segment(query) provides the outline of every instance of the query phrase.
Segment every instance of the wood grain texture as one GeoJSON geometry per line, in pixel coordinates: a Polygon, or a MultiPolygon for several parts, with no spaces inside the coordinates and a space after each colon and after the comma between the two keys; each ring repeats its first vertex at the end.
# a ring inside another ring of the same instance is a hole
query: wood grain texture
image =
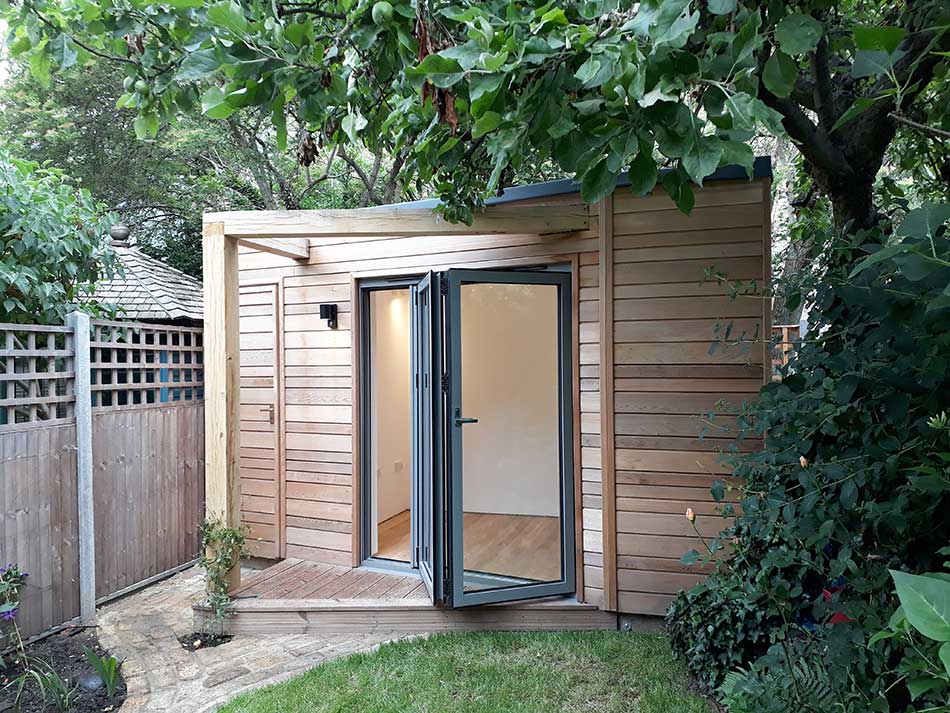
{"type": "Polygon", "coordinates": [[[579,203],[575,205],[516,206],[508,204],[488,207],[475,215],[471,225],[447,222],[429,208],[401,207],[381,207],[341,210],[274,211],[237,211],[205,214],[206,223],[222,223],[227,235],[243,239],[252,238],[325,237],[329,236],[358,237],[438,235],[443,236],[467,235],[567,233],[587,229],[590,223],[586,205],[579,203]]]}

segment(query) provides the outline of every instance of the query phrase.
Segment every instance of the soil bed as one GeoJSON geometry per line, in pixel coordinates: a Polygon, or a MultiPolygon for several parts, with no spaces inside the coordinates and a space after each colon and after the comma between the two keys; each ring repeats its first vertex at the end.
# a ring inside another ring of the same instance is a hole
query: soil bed
{"type": "MultiPolygon", "coordinates": [[[[69,713],[98,713],[119,710],[126,696],[126,686],[121,674],[114,699],[110,701],[103,683],[87,660],[82,647],[86,646],[102,658],[109,654],[101,647],[93,630],[68,629],[25,647],[27,656],[48,663],[63,678],[68,680],[70,686],[78,686],[74,705],[69,713]]],[[[8,656],[4,660],[8,667],[0,671],[0,713],[38,713],[58,710],[52,701],[45,702],[35,681],[30,681],[26,686],[18,704],[15,700],[17,685],[14,681],[24,670],[8,656]]]]}
{"type": "Polygon", "coordinates": [[[215,647],[226,643],[232,640],[234,636],[228,635],[220,635],[206,634],[191,633],[178,637],[179,644],[186,650],[192,652],[202,649],[215,647]]]}

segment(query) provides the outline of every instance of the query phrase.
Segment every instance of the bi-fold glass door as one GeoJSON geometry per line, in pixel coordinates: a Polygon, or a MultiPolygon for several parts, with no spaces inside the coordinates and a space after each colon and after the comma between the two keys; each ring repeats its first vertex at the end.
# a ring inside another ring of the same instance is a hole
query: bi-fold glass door
{"type": "Polygon", "coordinates": [[[506,271],[450,270],[441,277],[445,282],[445,378],[446,597],[455,608],[569,593],[574,592],[573,463],[570,273],[554,271],[506,271]]]}
{"type": "Polygon", "coordinates": [[[365,286],[360,300],[365,304],[364,386],[366,486],[364,500],[366,559],[418,570],[434,602],[455,608],[574,592],[574,533],[570,273],[555,270],[513,271],[451,270],[412,281],[384,281],[365,286]],[[402,429],[400,394],[412,429],[408,458],[401,455],[402,429]],[[399,466],[404,459],[411,460],[411,493],[399,466]],[[410,506],[407,512],[399,494],[403,486],[410,506]],[[408,347],[408,360],[400,361],[399,352],[408,347]],[[407,319],[400,316],[407,301],[407,319]]]}

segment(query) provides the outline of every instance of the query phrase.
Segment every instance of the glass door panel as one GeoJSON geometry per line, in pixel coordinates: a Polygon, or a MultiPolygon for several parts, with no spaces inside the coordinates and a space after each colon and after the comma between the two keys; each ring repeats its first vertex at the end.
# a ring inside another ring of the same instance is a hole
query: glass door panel
{"type": "Polygon", "coordinates": [[[574,590],[573,471],[570,341],[570,274],[555,272],[497,272],[454,270],[447,272],[447,339],[450,382],[446,430],[449,436],[449,514],[452,605],[465,606],[567,593],[574,590]]]}

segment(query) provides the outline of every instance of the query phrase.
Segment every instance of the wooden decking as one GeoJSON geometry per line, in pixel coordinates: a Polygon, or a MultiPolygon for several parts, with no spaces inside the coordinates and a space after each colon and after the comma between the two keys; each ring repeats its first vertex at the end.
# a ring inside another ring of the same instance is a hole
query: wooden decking
{"type": "MultiPolygon", "coordinates": [[[[604,612],[592,605],[580,604],[573,599],[552,599],[458,610],[443,609],[431,605],[419,576],[386,573],[362,568],[353,569],[293,559],[288,559],[248,577],[235,595],[233,614],[224,621],[224,631],[233,634],[279,634],[389,632],[396,634],[459,630],[495,630],[522,631],[611,629],[617,626],[616,615],[604,612]]],[[[208,609],[195,605],[196,626],[200,627],[213,616],[208,609]]]]}

